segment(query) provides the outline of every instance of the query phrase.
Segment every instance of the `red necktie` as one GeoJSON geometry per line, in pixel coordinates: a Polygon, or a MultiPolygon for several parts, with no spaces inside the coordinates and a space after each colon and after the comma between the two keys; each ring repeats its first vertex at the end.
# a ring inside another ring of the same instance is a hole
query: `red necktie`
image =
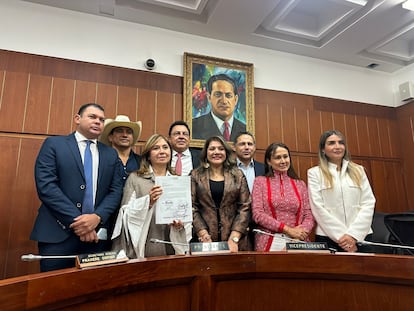
{"type": "Polygon", "coordinates": [[[224,124],[224,128],[225,126],[224,130],[223,135],[226,141],[230,141],[230,136],[229,125],[228,121],[225,121],[224,124]]]}
{"type": "Polygon", "coordinates": [[[178,153],[176,154],[177,158],[175,169],[177,174],[181,176],[182,172],[182,153],[178,153]]]}

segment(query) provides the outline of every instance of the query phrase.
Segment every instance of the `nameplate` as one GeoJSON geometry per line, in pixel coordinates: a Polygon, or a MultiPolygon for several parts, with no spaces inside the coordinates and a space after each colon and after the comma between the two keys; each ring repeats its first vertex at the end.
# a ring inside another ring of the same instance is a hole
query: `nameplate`
{"type": "Polygon", "coordinates": [[[98,253],[86,254],[81,254],[76,257],[76,266],[79,268],[91,267],[109,264],[125,262],[130,259],[126,256],[124,249],[119,251],[110,251],[98,253]]]}
{"type": "Polygon", "coordinates": [[[289,253],[295,252],[324,253],[330,253],[330,251],[326,242],[313,242],[301,243],[289,242],[287,243],[286,244],[286,251],[289,253]]]}
{"type": "Polygon", "coordinates": [[[227,242],[211,242],[207,243],[190,243],[190,254],[195,255],[201,255],[205,254],[206,255],[210,254],[225,253],[230,253],[230,250],[227,242]]]}

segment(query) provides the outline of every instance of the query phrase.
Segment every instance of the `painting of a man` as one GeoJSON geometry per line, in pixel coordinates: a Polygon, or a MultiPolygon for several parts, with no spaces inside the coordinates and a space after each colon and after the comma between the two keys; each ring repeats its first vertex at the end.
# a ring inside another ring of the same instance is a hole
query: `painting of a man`
{"type": "Polygon", "coordinates": [[[211,75],[207,83],[207,99],[210,104],[210,111],[207,113],[192,119],[192,123],[193,139],[206,139],[212,136],[219,135],[223,136],[228,141],[232,141],[237,135],[240,132],[246,131],[246,124],[235,117],[235,111],[238,106],[239,96],[238,88],[234,79],[228,75],[223,73],[211,75]]]}

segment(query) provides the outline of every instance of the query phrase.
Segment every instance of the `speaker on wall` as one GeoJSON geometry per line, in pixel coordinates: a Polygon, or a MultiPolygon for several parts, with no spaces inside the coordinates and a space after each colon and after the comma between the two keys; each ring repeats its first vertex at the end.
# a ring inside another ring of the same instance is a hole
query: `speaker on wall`
{"type": "Polygon", "coordinates": [[[414,99],[414,90],[410,80],[399,85],[399,90],[401,101],[408,101],[414,99]]]}

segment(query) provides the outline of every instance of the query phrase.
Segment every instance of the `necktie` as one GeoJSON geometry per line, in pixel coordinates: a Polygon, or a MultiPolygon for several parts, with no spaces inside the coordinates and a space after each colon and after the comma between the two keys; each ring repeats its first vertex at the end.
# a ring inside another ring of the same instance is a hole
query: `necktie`
{"type": "Polygon", "coordinates": [[[85,214],[90,214],[94,212],[93,195],[93,168],[92,155],[91,151],[90,146],[92,142],[89,140],[87,141],[86,142],[86,146],[84,156],[84,170],[86,186],[85,191],[84,199],[82,207],[82,213],[85,214]]]}
{"type": "Polygon", "coordinates": [[[177,174],[181,176],[182,174],[182,153],[178,153],[176,154],[177,158],[175,169],[177,174]]]}
{"type": "Polygon", "coordinates": [[[226,141],[230,141],[230,137],[229,124],[226,120],[224,123],[224,130],[223,134],[224,138],[226,141]]]}

